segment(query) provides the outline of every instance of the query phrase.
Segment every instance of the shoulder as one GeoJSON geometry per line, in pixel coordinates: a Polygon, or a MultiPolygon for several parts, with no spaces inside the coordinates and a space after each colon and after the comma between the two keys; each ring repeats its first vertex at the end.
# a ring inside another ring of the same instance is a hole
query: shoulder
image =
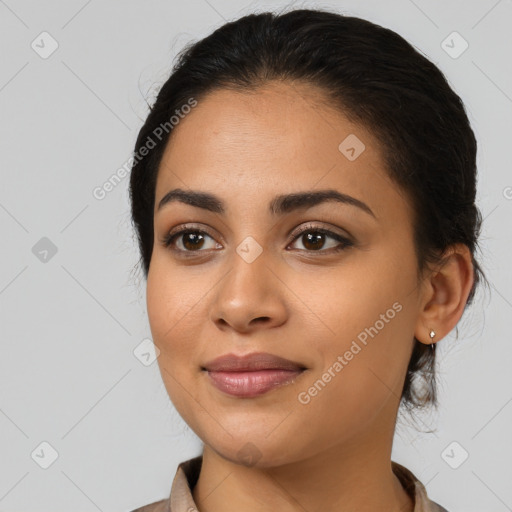
{"type": "Polygon", "coordinates": [[[448,510],[437,503],[432,501],[431,502],[432,512],[449,512],[448,510]]]}
{"type": "Polygon", "coordinates": [[[392,461],[392,469],[395,474],[406,491],[414,501],[415,505],[414,512],[448,512],[448,510],[430,499],[428,495],[425,487],[419,479],[407,468],[396,462],[392,461]]]}
{"type": "Polygon", "coordinates": [[[144,506],[136,509],[131,512],[167,512],[170,510],[169,505],[169,499],[164,499],[144,506]]]}
{"type": "Polygon", "coordinates": [[[171,512],[171,510],[182,509],[184,504],[187,510],[196,509],[192,494],[192,489],[196,484],[202,464],[202,455],[200,455],[182,462],[178,465],[172,485],[170,494],[168,498],[154,502],[136,509],[130,512],[171,512]]]}

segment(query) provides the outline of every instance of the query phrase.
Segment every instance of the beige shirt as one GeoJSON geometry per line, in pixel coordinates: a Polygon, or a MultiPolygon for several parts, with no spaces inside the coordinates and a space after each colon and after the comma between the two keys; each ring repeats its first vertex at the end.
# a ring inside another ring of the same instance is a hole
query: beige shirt
{"type": "MultiPolygon", "coordinates": [[[[132,512],[194,512],[198,511],[197,507],[193,499],[192,490],[198,479],[202,461],[202,454],[179,464],[172,485],[171,492],[169,498],[155,502],[135,510],[132,512]]],[[[447,510],[428,498],[425,487],[415,476],[411,471],[396,462],[392,462],[392,468],[394,473],[398,478],[415,503],[414,512],[448,512],[447,510]]]]}

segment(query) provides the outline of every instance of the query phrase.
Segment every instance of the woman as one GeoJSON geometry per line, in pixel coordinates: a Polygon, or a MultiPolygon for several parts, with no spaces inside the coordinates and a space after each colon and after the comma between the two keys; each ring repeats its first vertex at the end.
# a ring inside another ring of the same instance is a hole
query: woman
{"type": "Polygon", "coordinates": [[[483,274],[475,258],[482,217],[475,204],[476,142],[463,105],[438,69],[395,32],[361,19],[318,10],[297,10],[279,15],[268,13],[247,16],[225,25],[184,51],[160,92],[137,139],[130,186],[132,210],[147,287],[148,315],[163,382],[177,411],[205,445],[202,455],[179,464],[169,498],[136,510],[141,511],[302,511],[306,510],[431,512],[447,510],[428,498],[424,485],[406,468],[390,460],[398,406],[410,409],[436,404],[434,372],[435,346],[457,325],[483,274]]]}

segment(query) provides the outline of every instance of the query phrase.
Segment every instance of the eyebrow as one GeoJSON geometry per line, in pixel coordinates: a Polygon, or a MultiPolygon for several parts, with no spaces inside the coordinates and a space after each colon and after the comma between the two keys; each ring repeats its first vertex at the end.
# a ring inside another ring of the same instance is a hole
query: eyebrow
{"type": "MultiPolygon", "coordinates": [[[[288,213],[295,210],[310,208],[325,202],[333,201],[353,206],[358,208],[375,218],[377,217],[367,204],[360,200],[351,196],[332,189],[300,192],[277,196],[269,203],[269,213],[275,216],[288,213]]],[[[191,190],[175,189],[168,192],[160,201],[158,205],[157,212],[161,210],[165,205],[176,201],[207,210],[221,215],[225,214],[225,206],[224,201],[211,193],[191,190]]]]}

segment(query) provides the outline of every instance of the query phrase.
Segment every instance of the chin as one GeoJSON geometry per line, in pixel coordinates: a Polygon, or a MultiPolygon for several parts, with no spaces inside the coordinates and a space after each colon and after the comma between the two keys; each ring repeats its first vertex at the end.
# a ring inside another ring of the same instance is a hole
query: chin
{"type": "Polygon", "coordinates": [[[285,441],[277,436],[271,441],[264,432],[260,436],[256,437],[252,435],[245,436],[241,434],[231,438],[228,434],[221,440],[217,439],[204,443],[219,456],[232,463],[250,468],[258,468],[262,469],[279,466],[295,462],[304,458],[305,454],[300,446],[293,452],[284,451],[284,447],[288,446],[285,441]]]}

